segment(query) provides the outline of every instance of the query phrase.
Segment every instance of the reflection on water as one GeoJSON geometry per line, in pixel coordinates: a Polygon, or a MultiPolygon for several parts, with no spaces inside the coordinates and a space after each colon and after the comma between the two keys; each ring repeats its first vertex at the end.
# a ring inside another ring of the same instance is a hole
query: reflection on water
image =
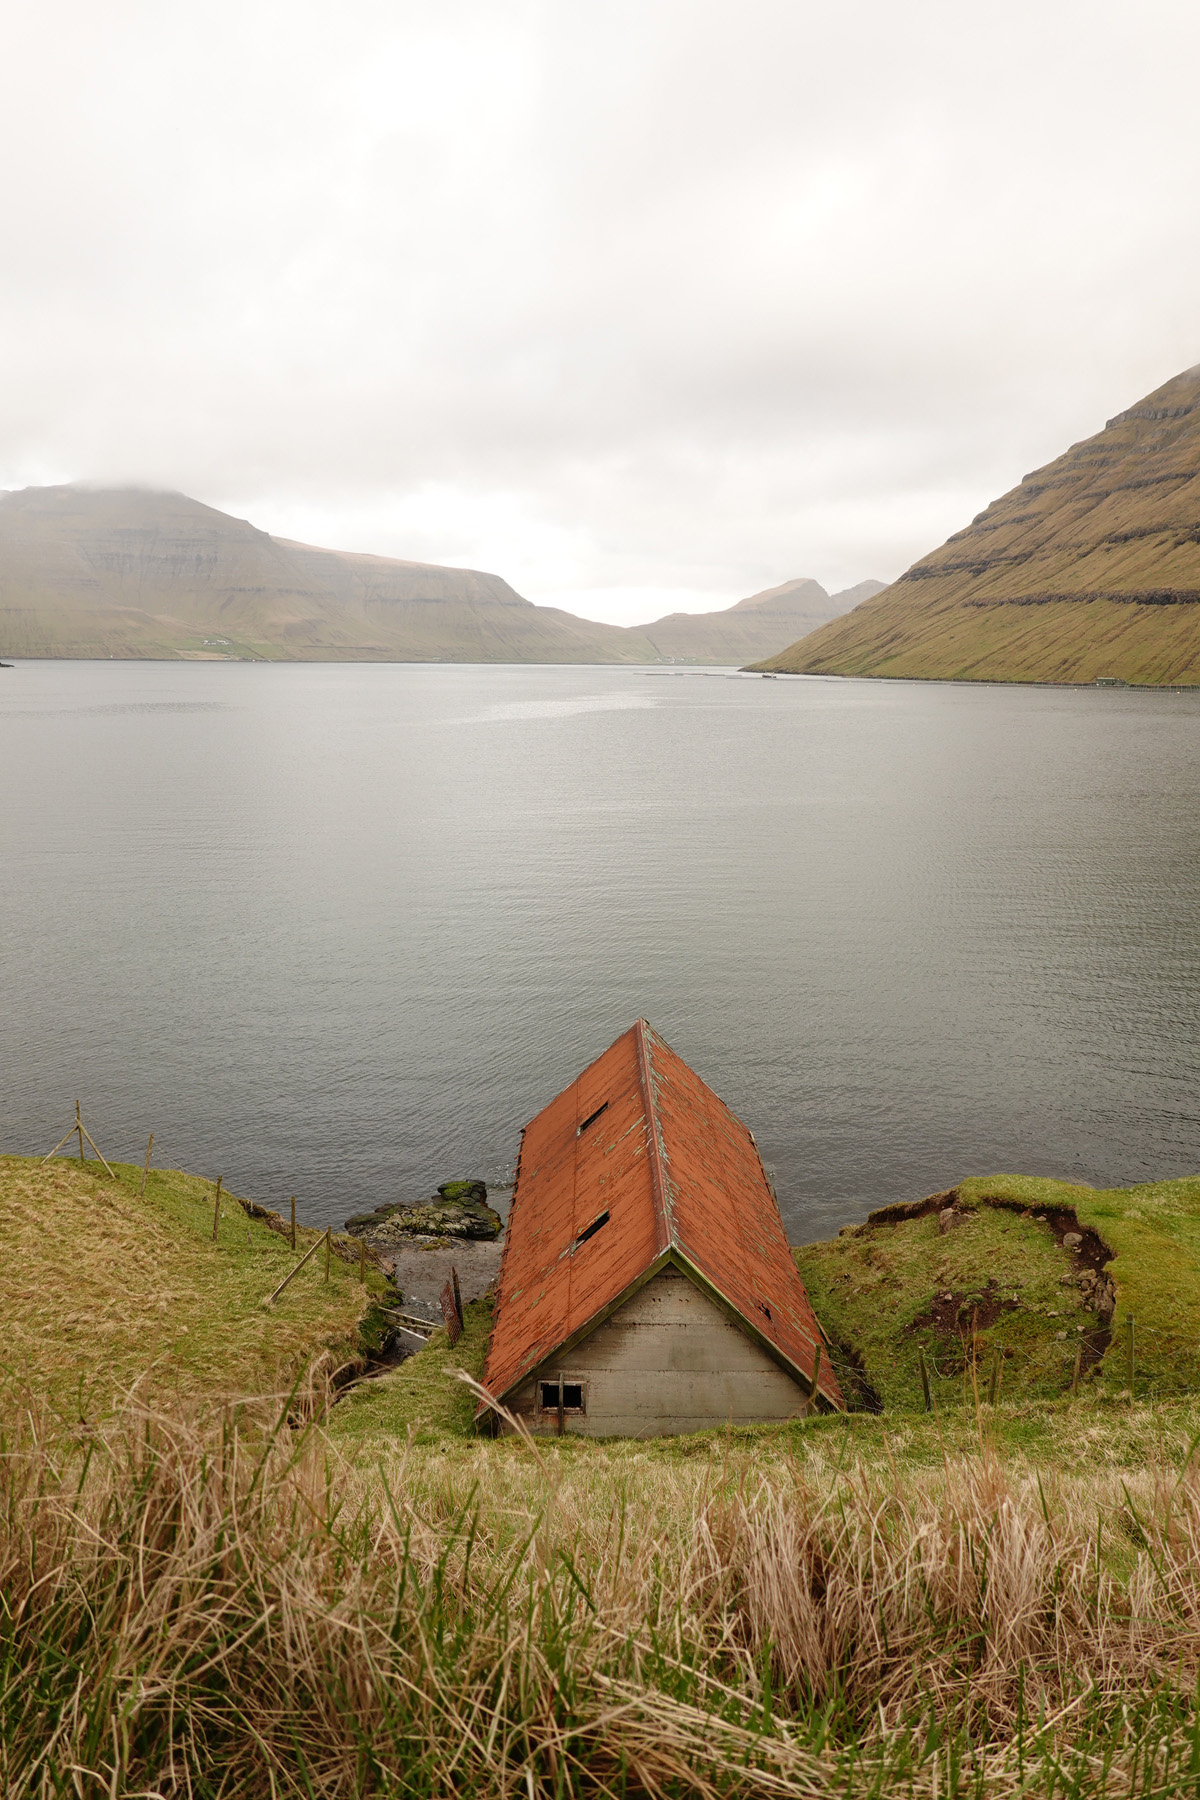
{"type": "Polygon", "coordinates": [[[48,1150],[79,1094],[105,1153],[140,1159],[150,1129],[163,1156],[276,1204],[295,1190],[303,1217],[322,1223],[457,1174],[500,1175],[515,1158],[520,1124],[642,1012],[754,1128],[796,1238],[822,1234],[878,1205],[1002,1167],[1117,1183],[1199,1169],[1196,1022],[1200,976],[1200,696],[853,682],[672,678],[632,669],[43,663],[0,672],[0,1146],[48,1150]]]}

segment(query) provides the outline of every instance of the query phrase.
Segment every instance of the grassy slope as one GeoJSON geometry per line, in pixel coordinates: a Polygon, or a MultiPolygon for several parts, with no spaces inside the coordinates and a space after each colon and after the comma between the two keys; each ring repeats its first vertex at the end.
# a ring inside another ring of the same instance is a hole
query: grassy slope
{"type": "MultiPolygon", "coordinates": [[[[755,1767],[778,1771],[774,1792],[946,1800],[951,1794],[1101,1800],[1132,1792],[1195,1797],[1199,1758],[1192,1724],[1200,1554],[1199,1401],[1124,1399],[1097,1384],[1080,1400],[1032,1399],[919,1413],[838,1416],[654,1442],[484,1440],[470,1434],[471,1399],[452,1371],[480,1369],[490,1309],[477,1301],[453,1350],[443,1334],[396,1372],[351,1391],[320,1432],[255,1436],[231,1455],[233,1425],[128,1413],[85,1435],[37,1417],[8,1421],[0,1475],[0,1786],[22,1791],[328,1797],[357,1791],[563,1797],[668,1791],[700,1800],[768,1791],[755,1767]]],[[[352,1333],[364,1296],[336,1263],[332,1294],[305,1270],[275,1315],[261,1315],[258,1296],[292,1259],[286,1245],[230,1207],[213,1248],[211,1184],[164,1173],[139,1204],[133,1168],[111,1183],[93,1168],[0,1161],[6,1263],[0,1305],[45,1384],[60,1389],[80,1368],[128,1379],[164,1318],[189,1325],[164,1344],[159,1385],[210,1398],[352,1333]]],[[[1200,1211],[1200,1180],[1105,1194],[1005,1176],[961,1186],[985,1227],[972,1246],[970,1222],[934,1244],[977,1279],[982,1263],[1045,1294],[1054,1264],[1030,1222],[985,1200],[1032,1208],[1068,1202],[1116,1248],[1121,1304],[1136,1302],[1169,1346],[1187,1342],[1200,1211]]],[[[907,1228],[910,1285],[929,1262],[924,1219],[907,1228]]],[[[878,1284],[857,1315],[879,1315],[878,1284]]]]}
{"type": "MultiPolygon", "coordinates": [[[[796,1260],[830,1339],[856,1352],[886,1408],[883,1418],[855,1417],[856,1454],[895,1454],[900,1430],[904,1454],[920,1461],[974,1441],[975,1390],[966,1342],[990,1295],[1017,1302],[977,1331],[975,1378],[984,1399],[994,1349],[1004,1359],[994,1429],[1004,1454],[1034,1454],[1049,1465],[1066,1466],[1077,1458],[1140,1465],[1153,1412],[1128,1436],[1128,1408],[1111,1404],[1127,1387],[1127,1317],[1136,1317],[1136,1397],[1158,1401],[1179,1395],[1183,1405],[1160,1416],[1184,1444],[1197,1406],[1183,1397],[1200,1389],[1200,1177],[1105,1192],[1036,1178],[1009,1175],[965,1180],[956,1191],[965,1221],[943,1236],[936,1214],[866,1228],[797,1250],[796,1260]],[[1044,1215],[1062,1209],[1099,1234],[1113,1255],[1105,1270],[1116,1288],[1116,1306],[1106,1352],[1085,1378],[1079,1401],[1069,1401],[1077,1341],[1100,1345],[1105,1335],[1077,1289],[1062,1279],[1076,1267],[1056,1242],[1044,1215]],[[959,1336],[920,1323],[947,1290],[961,1297],[959,1336]],[[918,1353],[925,1350],[939,1417],[925,1420],[918,1353]]],[[[334,1411],[331,1434],[355,1455],[407,1438],[448,1450],[471,1434],[473,1401],[453,1375],[457,1368],[480,1376],[490,1322],[489,1300],[468,1308],[467,1330],[454,1350],[440,1331],[427,1350],[383,1378],[356,1390],[334,1411]]],[[[721,1456],[729,1444],[790,1453],[796,1442],[838,1425],[820,1421],[788,1428],[766,1427],[603,1448],[605,1458],[721,1456]]],[[[599,1455],[594,1443],[567,1438],[554,1455],[599,1455]]]]}
{"type": "MultiPolygon", "coordinates": [[[[234,1197],[224,1197],[217,1243],[212,1243],[214,1184],[176,1171],[151,1171],[144,1199],[138,1199],[141,1169],[117,1163],[112,1181],[94,1161],[85,1166],[61,1156],[43,1168],[34,1158],[0,1157],[0,1315],[5,1321],[3,1364],[9,1377],[63,1401],[80,1394],[88,1411],[103,1407],[137,1380],[154,1393],[214,1399],[263,1391],[294,1378],[314,1355],[326,1349],[341,1361],[356,1351],[360,1319],[384,1281],[370,1268],[365,1290],[352,1267],[333,1256],[328,1286],[320,1251],[269,1312],[261,1303],[297,1260],[286,1240],[245,1215],[234,1197]]],[[[298,1230],[301,1252],[321,1234],[298,1230]]]]}
{"type": "Polygon", "coordinates": [[[675,613],[640,628],[662,658],[712,664],[736,664],[775,654],[782,647],[838,615],[850,601],[840,604],[813,580],[797,580],[738,602],[732,607],[708,614],[675,613]]]}
{"type": "MultiPolygon", "coordinates": [[[[1162,1401],[1134,1401],[1097,1383],[1076,1398],[1017,1398],[1011,1385],[1003,1390],[997,1407],[942,1405],[933,1417],[920,1410],[828,1415],[787,1424],[722,1429],[662,1439],[538,1439],[537,1461],[571,1479],[590,1483],[608,1506],[613,1494],[657,1468],[707,1468],[737,1486],[751,1469],[759,1476],[785,1474],[799,1463],[884,1473],[899,1468],[934,1471],[950,1457],[977,1456],[982,1446],[1013,1470],[1034,1468],[1085,1478],[1103,1473],[1187,1467],[1200,1427],[1200,1399],[1194,1395],[1162,1401]]],[[[409,1482],[486,1479],[509,1480],[501,1468],[520,1466],[530,1454],[517,1439],[479,1437],[472,1428],[474,1400],[455,1374],[460,1369],[480,1378],[490,1321],[490,1306],[485,1300],[468,1306],[466,1331],[453,1350],[440,1330],[426,1349],[386,1376],[351,1389],[330,1415],[329,1436],[340,1451],[361,1469],[388,1468],[410,1443],[430,1458],[407,1465],[409,1482]]],[[[946,1397],[957,1401],[961,1387],[956,1382],[946,1397]]]]}
{"type": "Polygon", "coordinates": [[[330,1435],[350,1451],[379,1442],[406,1441],[411,1433],[417,1443],[439,1443],[446,1439],[474,1439],[473,1420],[477,1400],[455,1375],[460,1368],[477,1379],[481,1378],[492,1317],[492,1299],[487,1295],[465,1307],[465,1328],[457,1344],[451,1348],[445,1329],[436,1331],[425,1349],[399,1365],[394,1371],[360,1384],[349,1391],[330,1414],[330,1435]]]}
{"type": "Polygon", "coordinates": [[[1085,682],[1108,676],[1146,684],[1200,683],[1200,484],[1200,370],[1179,376],[1098,433],[1023,481],[877,597],[797,642],[759,667],[780,671],[921,678],[1085,682]],[[1106,596],[1155,592],[1189,594],[1193,603],[1133,604],[1106,596]]]}
{"type": "Polygon", "coordinates": [[[833,1339],[858,1351],[872,1384],[890,1410],[914,1410],[923,1404],[917,1353],[923,1349],[934,1370],[934,1395],[945,1405],[971,1397],[968,1362],[961,1347],[916,1322],[930,1313],[938,1292],[962,1293],[961,1330],[968,1332],[975,1307],[986,1308],[989,1289],[1019,1304],[979,1331],[978,1377],[985,1380],[993,1349],[1004,1353],[1003,1391],[1015,1399],[1060,1395],[1070,1387],[1076,1338],[1096,1330],[1096,1319],[1062,1278],[1072,1266],[1036,1213],[1057,1208],[1073,1209],[1081,1225],[1095,1230],[1114,1254],[1107,1270],[1115,1285],[1117,1302],[1110,1343],[1097,1374],[1107,1388],[1120,1388],[1127,1378],[1125,1321],[1135,1315],[1137,1392],[1164,1395],[1200,1386],[1200,1177],[1104,1192],[1026,1176],[1000,1176],[964,1181],[957,1190],[962,1206],[976,1209],[948,1235],[941,1236],[936,1215],[867,1228],[796,1251],[797,1262],[820,1318],[833,1339]]]}
{"type": "Polygon", "coordinates": [[[639,664],[667,658],[704,663],[735,663],[770,654],[854,602],[849,595],[830,598],[816,583],[799,579],[714,614],[674,614],[648,627],[616,627],[524,601],[502,578],[483,572],[332,551],[279,539],[182,495],[129,490],[100,491],[61,487],[0,496],[0,656],[225,660],[379,660],[639,664]]]}

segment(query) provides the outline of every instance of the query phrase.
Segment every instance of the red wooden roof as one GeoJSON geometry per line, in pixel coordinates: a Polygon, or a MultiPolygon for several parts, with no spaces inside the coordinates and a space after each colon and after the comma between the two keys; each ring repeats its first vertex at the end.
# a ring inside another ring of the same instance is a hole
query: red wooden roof
{"type": "MultiPolygon", "coordinates": [[[[498,1400],[569,1341],[577,1341],[643,1277],[668,1260],[687,1267],[734,1310],[765,1348],[811,1384],[817,1343],[824,1342],[787,1243],[777,1205],[750,1131],[648,1025],[641,1019],[525,1127],[502,1258],[497,1309],[483,1381],[498,1400]]],[[[833,1369],[823,1354],[818,1390],[834,1407],[845,1405],[833,1369]]]]}

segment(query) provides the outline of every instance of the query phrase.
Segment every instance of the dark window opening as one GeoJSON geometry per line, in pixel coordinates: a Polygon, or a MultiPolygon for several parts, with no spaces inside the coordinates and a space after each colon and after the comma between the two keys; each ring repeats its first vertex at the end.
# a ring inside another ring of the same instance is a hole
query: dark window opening
{"type": "Polygon", "coordinates": [[[609,1104],[606,1100],[602,1105],[589,1115],[579,1126],[576,1135],[581,1136],[590,1126],[596,1122],[607,1109],[609,1104]]]}
{"type": "Polygon", "coordinates": [[[599,1231],[609,1218],[609,1213],[606,1209],[580,1234],[575,1241],[576,1248],[585,1242],[599,1231]]]}
{"type": "MultiPolygon", "coordinates": [[[[561,1387],[561,1404],[564,1412],[581,1412],[585,1411],[584,1400],[584,1385],[580,1382],[562,1382],[561,1387]]],[[[540,1383],[541,1401],[541,1410],[545,1412],[557,1412],[559,1405],[560,1384],[556,1381],[544,1381],[540,1383]]]]}

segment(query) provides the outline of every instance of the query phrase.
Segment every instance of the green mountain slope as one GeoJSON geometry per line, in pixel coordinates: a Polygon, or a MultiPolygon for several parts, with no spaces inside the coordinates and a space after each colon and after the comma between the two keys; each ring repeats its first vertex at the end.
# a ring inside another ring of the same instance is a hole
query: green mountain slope
{"type": "Polygon", "coordinates": [[[1022,482],[876,597],[757,666],[778,671],[919,678],[1084,682],[1107,678],[1150,684],[1200,684],[1200,370],[1199,366],[1181,374],[1022,482]]]}
{"type": "Polygon", "coordinates": [[[0,655],[23,657],[260,658],[275,660],[425,660],[638,663],[658,660],[656,651],[642,635],[531,604],[496,575],[318,549],[285,541],[180,494],[61,487],[23,490],[0,497],[0,655]]]}

